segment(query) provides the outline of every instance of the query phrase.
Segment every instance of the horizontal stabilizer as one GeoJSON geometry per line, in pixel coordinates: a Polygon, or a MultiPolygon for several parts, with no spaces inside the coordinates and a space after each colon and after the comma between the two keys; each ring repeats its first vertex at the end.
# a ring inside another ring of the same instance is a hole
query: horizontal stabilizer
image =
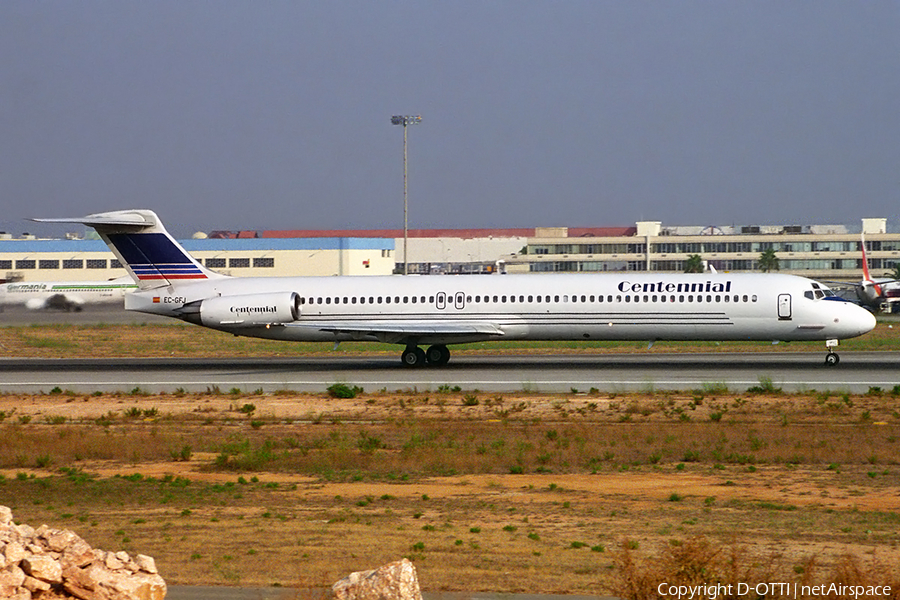
{"type": "Polygon", "coordinates": [[[139,211],[127,210],[93,214],[77,218],[32,218],[31,221],[49,223],[75,223],[93,227],[136,227],[143,228],[156,226],[158,222],[154,214],[148,211],[139,211]]]}

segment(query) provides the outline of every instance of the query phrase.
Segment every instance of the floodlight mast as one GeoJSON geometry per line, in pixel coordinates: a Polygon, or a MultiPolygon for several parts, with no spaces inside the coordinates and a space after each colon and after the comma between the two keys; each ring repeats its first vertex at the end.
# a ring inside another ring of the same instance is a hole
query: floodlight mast
{"type": "Polygon", "coordinates": [[[404,236],[403,253],[404,253],[403,272],[404,276],[408,274],[408,256],[407,252],[408,244],[408,192],[407,143],[407,126],[421,122],[422,117],[418,115],[413,116],[407,115],[396,115],[391,118],[392,125],[403,125],[403,176],[404,198],[404,236]]]}

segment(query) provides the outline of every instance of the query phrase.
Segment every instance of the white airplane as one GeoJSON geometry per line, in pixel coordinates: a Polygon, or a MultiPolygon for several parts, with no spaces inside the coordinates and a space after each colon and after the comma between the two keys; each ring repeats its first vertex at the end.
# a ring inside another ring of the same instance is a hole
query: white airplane
{"type": "Polygon", "coordinates": [[[130,276],[126,276],[107,281],[95,281],[19,282],[0,284],[0,311],[7,305],[22,305],[31,310],[48,310],[81,311],[84,305],[122,302],[126,293],[138,288],[130,276]]]}
{"type": "Polygon", "coordinates": [[[236,335],[291,341],[376,341],[404,345],[401,360],[405,366],[442,365],[449,361],[451,344],[496,340],[753,340],[777,341],[826,340],[828,366],[840,362],[834,348],[839,340],[861,335],[875,328],[875,317],[862,307],[835,297],[824,285],[802,277],[778,274],[698,274],[638,273],[436,276],[369,276],[232,278],[205,269],[169,235],[155,213],[147,209],[98,213],[77,219],[34,219],[46,222],[80,223],[95,228],[140,287],[125,296],[125,309],[177,318],[236,335]]]}

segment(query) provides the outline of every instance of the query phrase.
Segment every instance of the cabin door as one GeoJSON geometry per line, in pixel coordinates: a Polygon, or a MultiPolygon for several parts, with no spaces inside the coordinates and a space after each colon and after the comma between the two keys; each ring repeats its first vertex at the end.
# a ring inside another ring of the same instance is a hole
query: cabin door
{"type": "Polygon", "coordinates": [[[791,294],[780,294],[778,297],[778,316],[779,320],[791,320],[792,316],[791,311],[791,294]]]}
{"type": "Polygon", "coordinates": [[[455,296],[455,306],[458,310],[462,310],[465,306],[465,302],[466,298],[464,292],[457,292],[455,296]]]}

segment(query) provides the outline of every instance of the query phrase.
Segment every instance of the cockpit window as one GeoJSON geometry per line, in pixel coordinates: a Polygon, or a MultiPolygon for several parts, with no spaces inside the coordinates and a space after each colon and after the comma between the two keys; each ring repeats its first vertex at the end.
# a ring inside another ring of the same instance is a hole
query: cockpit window
{"type": "Polygon", "coordinates": [[[809,299],[838,298],[836,294],[832,290],[817,283],[813,282],[811,285],[814,291],[805,291],[804,296],[809,299]]]}

